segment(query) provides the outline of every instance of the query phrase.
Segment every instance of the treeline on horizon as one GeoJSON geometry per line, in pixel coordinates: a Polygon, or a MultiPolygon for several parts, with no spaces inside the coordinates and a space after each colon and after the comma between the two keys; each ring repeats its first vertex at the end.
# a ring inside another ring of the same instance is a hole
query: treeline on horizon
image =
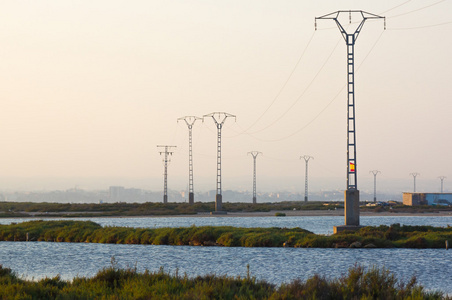
{"type": "Polygon", "coordinates": [[[347,247],[360,248],[444,248],[447,241],[452,242],[452,227],[410,226],[395,224],[390,226],[382,225],[375,227],[370,226],[362,228],[355,232],[344,231],[330,236],[324,235],[318,235],[300,228],[243,228],[227,226],[195,226],[175,228],[154,228],[104,227],[91,221],[45,221],[40,220],[4,225],[0,225],[0,241],[28,241],[35,241],[58,242],[97,243],[128,244],[191,246],[255,247],[292,247],[315,248],[343,248],[347,247]]]}
{"type": "MultiPolygon", "coordinates": [[[[187,203],[157,203],[153,202],[139,203],[132,203],[118,202],[116,203],[88,204],[54,203],[42,202],[38,203],[34,202],[0,202],[0,216],[7,217],[29,217],[29,213],[47,213],[60,215],[68,213],[67,216],[91,216],[95,215],[108,216],[135,216],[158,215],[187,215],[201,213],[209,213],[215,210],[215,202],[197,202],[191,205],[187,203]]],[[[323,202],[306,202],[291,202],[259,203],[255,204],[249,203],[223,203],[223,210],[230,212],[268,212],[274,210],[324,210],[333,209],[336,207],[343,207],[343,203],[332,202],[325,206],[323,202]]]]}
{"type": "MultiPolygon", "coordinates": [[[[89,204],[58,203],[40,202],[6,202],[4,201],[0,203],[0,217],[30,217],[31,212],[40,215],[45,215],[63,217],[81,217],[104,216],[151,216],[174,215],[193,215],[199,213],[209,213],[215,210],[215,202],[197,202],[191,205],[187,203],[157,203],[153,202],[139,203],[128,203],[122,202],[97,204],[93,203],[89,204]]],[[[301,210],[328,210],[332,209],[343,208],[343,202],[295,201],[284,201],[286,202],[262,203],[253,204],[251,203],[223,203],[223,210],[227,212],[263,212],[278,211],[301,210]]],[[[402,212],[414,213],[421,212],[431,212],[450,211],[451,207],[431,206],[414,206],[396,205],[391,207],[361,207],[360,211],[387,212],[395,213],[402,212]]]]}
{"type": "Polygon", "coordinates": [[[113,265],[99,271],[92,278],[82,277],[77,277],[72,280],[63,280],[58,276],[51,278],[45,278],[37,281],[20,279],[11,269],[0,266],[0,299],[7,299],[276,299],[447,299],[451,299],[441,291],[428,291],[422,286],[417,283],[416,277],[412,277],[409,281],[398,280],[388,269],[372,267],[365,270],[362,266],[356,265],[349,269],[347,274],[335,279],[326,278],[317,274],[305,281],[298,279],[286,284],[279,286],[255,278],[250,275],[249,266],[245,277],[232,277],[212,275],[189,277],[185,274],[180,277],[177,270],[172,276],[161,268],[156,272],[147,271],[139,274],[135,268],[120,269],[113,265]]]}

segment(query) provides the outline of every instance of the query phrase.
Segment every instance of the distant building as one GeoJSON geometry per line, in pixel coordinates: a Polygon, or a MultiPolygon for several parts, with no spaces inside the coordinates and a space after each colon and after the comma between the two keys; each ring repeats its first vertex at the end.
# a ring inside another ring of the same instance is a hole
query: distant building
{"type": "Polygon", "coordinates": [[[124,187],[120,186],[110,186],[109,189],[109,196],[110,200],[116,200],[120,201],[123,196],[124,192],[124,187]]]}
{"type": "Polygon", "coordinates": [[[452,205],[452,193],[403,193],[403,204],[411,206],[422,205],[444,205],[442,206],[452,205]]]}
{"type": "Polygon", "coordinates": [[[146,196],[141,189],[131,188],[128,189],[121,186],[110,186],[109,189],[109,200],[115,202],[140,202],[149,201],[146,196]]]}

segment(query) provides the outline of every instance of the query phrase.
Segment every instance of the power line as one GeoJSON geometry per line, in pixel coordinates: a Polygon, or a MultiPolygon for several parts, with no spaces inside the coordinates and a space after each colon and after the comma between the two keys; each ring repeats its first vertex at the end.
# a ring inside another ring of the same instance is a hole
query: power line
{"type": "MultiPolygon", "coordinates": [[[[299,133],[304,130],[320,117],[327,109],[338,97],[346,87],[345,83],[341,88],[335,95],[325,106],[320,112],[307,123],[304,126],[290,134],[280,138],[274,139],[262,139],[257,137],[253,135],[255,133],[251,133],[243,132],[246,134],[260,141],[267,142],[275,142],[284,140],[289,138],[299,133]]],[[[356,73],[358,73],[360,69],[363,65],[364,63],[372,52],[380,40],[384,32],[383,30],[373,45],[367,53],[356,70],[356,73]]],[[[240,127],[239,123],[237,125],[240,127]]]]}
{"type": "Polygon", "coordinates": [[[447,21],[449,22],[445,22],[436,24],[427,25],[423,26],[411,27],[406,27],[392,28],[388,28],[388,30],[411,30],[422,29],[436,27],[452,24],[452,21],[447,21]]]}
{"type": "Polygon", "coordinates": [[[263,131],[267,129],[275,124],[283,118],[298,102],[304,95],[319,75],[328,62],[332,56],[336,49],[339,44],[340,40],[339,39],[337,43],[321,67],[313,78],[305,88],[303,91],[289,107],[287,110],[271,123],[263,128],[259,130],[250,133],[253,134],[258,133],[263,131]]]}
{"type": "Polygon", "coordinates": [[[311,36],[307,44],[294,67],[290,73],[287,79],[276,95],[271,103],[257,119],[257,120],[248,127],[248,128],[244,130],[247,131],[253,127],[268,111],[273,105],[279,97],[282,92],[292,77],[294,73],[302,59],[306,52],[315,34],[315,31],[311,36]]]}
{"type": "Polygon", "coordinates": [[[426,9],[439,4],[447,0],[441,0],[439,1],[438,1],[429,5],[423,7],[410,11],[396,15],[392,16],[388,16],[388,19],[391,19],[406,15],[419,11],[426,9]]]}
{"type": "Polygon", "coordinates": [[[380,14],[384,14],[390,11],[402,6],[407,4],[408,3],[412,1],[413,0],[409,0],[407,1],[406,1],[402,3],[401,4],[389,9],[385,11],[380,13],[380,14]]]}

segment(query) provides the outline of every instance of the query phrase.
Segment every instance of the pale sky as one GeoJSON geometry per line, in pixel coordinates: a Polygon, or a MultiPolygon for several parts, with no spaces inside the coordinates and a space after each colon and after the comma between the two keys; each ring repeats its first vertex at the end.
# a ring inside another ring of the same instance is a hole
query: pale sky
{"type": "MultiPolygon", "coordinates": [[[[362,10],[387,17],[385,32],[382,20],[366,22],[355,46],[358,189],[372,191],[373,177],[368,171],[378,169],[379,188],[405,191],[412,190],[413,180],[409,173],[418,172],[417,191],[439,192],[439,176],[446,175],[445,190],[452,191],[451,129],[452,61],[452,0],[350,1],[264,1],[260,0],[220,1],[130,1],[108,0],[80,1],[30,1],[0,1],[0,12],[0,190],[13,189],[107,188],[111,185],[163,190],[163,164],[156,145],[177,145],[169,169],[168,185],[170,189],[185,190],[188,183],[188,127],[183,123],[177,123],[177,117],[200,116],[214,112],[226,112],[237,116],[237,120],[227,119],[222,131],[223,189],[252,190],[252,157],[246,154],[250,151],[264,152],[258,159],[258,190],[283,190],[304,191],[304,162],[299,159],[302,154],[315,157],[309,164],[310,190],[345,190],[346,149],[346,46],[333,20],[317,21],[318,30],[314,31],[314,18],[339,10],[362,10]]],[[[216,160],[216,128],[211,118],[193,125],[195,191],[215,190],[216,160]]],[[[354,14],[352,21],[361,21],[354,14]]]]}

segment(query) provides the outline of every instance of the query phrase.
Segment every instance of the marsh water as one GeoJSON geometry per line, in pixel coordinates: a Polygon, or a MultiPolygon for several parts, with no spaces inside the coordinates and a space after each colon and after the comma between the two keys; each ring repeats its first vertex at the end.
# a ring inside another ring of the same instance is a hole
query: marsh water
{"type": "MultiPolygon", "coordinates": [[[[0,264],[11,269],[25,278],[41,278],[59,275],[64,279],[71,279],[77,276],[93,276],[98,270],[110,266],[112,256],[120,267],[136,267],[140,271],[148,270],[155,271],[161,268],[171,273],[186,274],[190,276],[209,274],[236,276],[246,276],[247,267],[249,263],[251,275],[275,284],[285,283],[297,278],[306,279],[316,273],[332,278],[340,276],[356,263],[368,267],[374,266],[387,268],[395,274],[399,280],[407,281],[415,275],[420,283],[428,289],[438,289],[452,295],[452,250],[440,249],[312,249],[290,248],[244,248],[132,245],[36,242],[0,242],[0,264]]],[[[300,227],[319,234],[331,234],[332,226],[344,223],[342,217],[203,217],[161,217],[157,218],[88,218],[104,226],[153,227],[202,226],[207,225],[247,227],[300,227]]],[[[452,224],[452,217],[394,217],[361,217],[361,224],[377,226],[382,224],[389,225],[395,223],[407,225],[429,225],[445,227],[452,224]]],[[[26,219],[0,219],[1,224],[26,221],[26,219]]]]}

